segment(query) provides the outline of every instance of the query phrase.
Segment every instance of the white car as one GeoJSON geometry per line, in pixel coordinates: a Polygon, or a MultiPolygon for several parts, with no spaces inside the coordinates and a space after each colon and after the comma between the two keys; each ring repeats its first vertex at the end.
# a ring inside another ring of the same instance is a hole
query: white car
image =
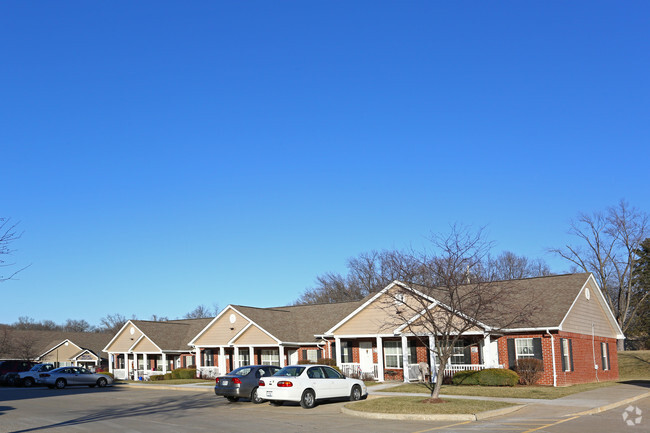
{"type": "Polygon", "coordinates": [[[54,369],[54,365],[47,363],[34,365],[30,370],[18,373],[17,383],[26,387],[30,387],[34,385],[39,382],[39,374],[47,372],[54,369]]]}
{"type": "Polygon", "coordinates": [[[368,391],[362,380],[347,378],[334,368],[326,365],[309,365],[294,365],[285,367],[270,377],[260,379],[258,393],[262,398],[277,406],[282,405],[284,401],[299,402],[303,408],[313,408],[318,400],[341,398],[347,398],[353,402],[367,397],[368,391]]]}

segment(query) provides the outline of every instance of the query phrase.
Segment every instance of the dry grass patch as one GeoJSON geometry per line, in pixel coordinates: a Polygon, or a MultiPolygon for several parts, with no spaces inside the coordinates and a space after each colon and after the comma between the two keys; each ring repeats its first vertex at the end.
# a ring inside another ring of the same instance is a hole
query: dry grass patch
{"type": "Polygon", "coordinates": [[[514,404],[485,400],[442,399],[443,403],[430,403],[425,401],[429,399],[421,397],[384,397],[365,400],[364,401],[347,404],[346,407],[358,411],[365,412],[389,414],[475,414],[481,412],[512,406],[514,404]]]}
{"type": "MultiPolygon", "coordinates": [[[[567,396],[573,394],[599,388],[615,385],[619,382],[610,381],[605,382],[582,384],[564,387],[534,386],[497,387],[483,386],[461,386],[443,385],[441,389],[441,394],[489,397],[514,398],[549,399],[554,399],[567,396]]],[[[430,392],[424,384],[406,384],[382,390],[386,392],[426,393],[430,392]]]]}
{"type": "Polygon", "coordinates": [[[645,350],[641,351],[632,351],[618,352],[619,371],[620,379],[623,380],[650,380],[650,350],[645,350]]]}

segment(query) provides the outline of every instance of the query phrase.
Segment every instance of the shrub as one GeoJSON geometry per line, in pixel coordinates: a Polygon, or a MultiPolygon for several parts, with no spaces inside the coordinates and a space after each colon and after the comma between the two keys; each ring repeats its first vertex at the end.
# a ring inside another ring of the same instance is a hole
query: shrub
{"type": "Polygon", "coordinates": [[[331,366],[336,366],[336,362],[334,359],[330,358],[319,358],[317,362],[319,364],[321,364],[331,366]]]}
{"type": "Polygon", "coordinates": [[[543,372],[543,363],[541,360],[534,358],[524,358],[517,361],[516,370],[519,376],[519,382],[523,385],[532,385],[538,382],[543,372]]]}
{"type": "Polygon", "coordinates": [[[149,380],[152,381],[161,381],[165,379],[164,375],[151,375],[150,377],[149,375],[149,380]]]}
{"type": "Polygon", "coordinates": [[[452,385],[471,385],[494,386],[515,386],[519,380],[517,373],[511,370],[503,369],[484,369],[486,370],[475,371],[471,370],[458,372],[452,377],[452,385]]]}
{"type": "Polygon", "coordinates": [[[452,385],[478,385],[478,375],[479,371],[468,370],[466,371],[460,371],[455,374],[452,379],[452,385]]]}
{"type": "Polygon", "coordinates": [[[480,371],[478,377],[478,384],[485,386],[514,386],[519,382],[519,377],[516,372],[508,369],[486,369],[480,371]]]}
{"type": "Polygon", "coordinates": [[[167,373],[163,375],[164,379],[162,380],[170,380],[174,377],[173,376],[171,372],[169,373],[167,373]]]}
{"type": "Polygon", "coordinates": [[[184,368],[180,368],[172,371],[171,376],[172,379],[192,379],[196,377],[196,369],[184,368]]]}

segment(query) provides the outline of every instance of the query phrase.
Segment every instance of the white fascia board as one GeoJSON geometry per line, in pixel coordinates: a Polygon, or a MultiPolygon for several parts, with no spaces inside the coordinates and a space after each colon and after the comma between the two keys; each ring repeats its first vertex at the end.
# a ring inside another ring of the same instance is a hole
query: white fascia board
{"type": "Polygon", "coordinates": [[[341,335],[331,336],[328,338],[348,339],[369,338],[374,338],[378,337],[385,338],[391,338],[396,337],[399,335],[391,334],[349,334],[347,335],[341,335]]]}
{"type": "Polygon", "coordinates": [[[234,309],[231,304],[229,304],[219,313],[191,340],[188,344],[190,346],[194,345],[195,340],[196,340],[212,326],[221,316],[225,314],[228,309],[234,309]]]}
{"type": "Polygon", "coordinates": [[[88,349],[84,349],[83,351],[76,356],[71,359],[74,360],[75,360],[81,356],[86,353],[90,353],[91,354],[97,358],[100,359],[100,357],[92,351],[88,349]]]}
{"type": "Polygon", "coordinates": [[[583,285],[581,289],[575,298],[558,327],[559,330],[562,330],[565,321],[577,302],[580,296],[583,295],[585,289],[589,281],[592,280],[594,285],[596,288],[595,292],[599,303],[604,310],[610,323],[614,328],[615,332],[617,332],[617,339],[624,339],[625,337],[615,317],[603,295],[601,289],[592,273],[590,273],[589,276],[583,285]]]}
{"type": "MultiPolygon", "coordinates": [[[[127,321],[122,327],[109,342],[103,350],[104,352],[109,353],[107,350],[107,349],[115,340],[126,328],[129,324],[133,325],[134,324],[130,321],[132,320],[127,320],[127,321]]],[[[113,353],[118,353],[116,352],[110,352],[113,353]]]]}
{"type": "Polygon", "coordinates": [[[67,342],[69,344],[71,344],[76,347],[80,350],[84,349],[80,347],[70,340],[66,338],[62,341],[54,346],[50,349],[49,349],[38,357],[39,359],[43,357],[54,350],[63,345],[67,342]]]}
{"type": "Polygon", "coordinates": [[[395,280],[368,300],[339,322],[330,329],[323,334],[326,335],[333,335],[336,329],[338,328],[355,316],[369,305],[394,286],[398,285],[405,288],[409,288],[399,281],[395,280]]]}
{"type": "Polygon", "coordinates": [[[497,331],[500,333],[505,334],[510,333],[531,332],[544,332],[548,330],[558,331],[561,330],[560,327],[532,327],[530,328],[510,328],[498,329],[497,331]]]}
{"type": "Polygon", "coordinates": [[[150,338],[143,333],[142,334],[134,343],[129,349],[129,353],[152,353],[150,352],[134,352],[133,349],[141,340],[145,338],[151,342],[159,351],[161,353],[162,353],[162,349],[150,338]]]}

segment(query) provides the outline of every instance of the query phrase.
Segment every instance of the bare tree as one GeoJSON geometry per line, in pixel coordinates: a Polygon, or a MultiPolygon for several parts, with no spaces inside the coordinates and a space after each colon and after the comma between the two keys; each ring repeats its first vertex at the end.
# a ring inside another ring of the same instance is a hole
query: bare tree
{"type": "Polygon", "coordinates": [[[204,305],[198,305],[195,309],[190,312],[186,313],[184,316],[185,319],[208,318],[216,316],[216,312],[214,312],[208,307],[204,305]]]}
{"type": "MultiPolygon", "coordinates": [[[[110,316],[110,314],[100,319],[100,325],[99,329],[105,332],[117,333],[124,325],[128,320],[123,314],[116,313],[110,316]]],[[[135,319],[135,317],[132,318],[135,319]]]]}
{"type": "Polygon", "coordinates": [[[159,316],[155,314],[153,314],[150,319],[152,321],[162,322],[169,321],[169,318],[166,316],[159,316]]]}
{"type": "Polygon", "coordinates": [[[13,331],[11,327],[3,325],[0,329],[0,359],[8,355],[13,352],[13,338],[12,333],[13,331]]]}
{"type": "Polygon", "coordinates": [[[484,271],[483,267],[492,244],[486,240],[482,228],[476,231],[457,225],[446,235],[432,235],[433,253],[414,252],[400,262],[407,263],[417,262],[420,266],[402,267],[396,265],[395,269],[400,269],[399,284],[394,285],[394,290],[388,290],[384,307],[393,321],[386,324],[388,328],[402,327],[402,334],[415,335],[424,347],[438,355],[437,375],[440,380],[428,384],[433,402],[438,399],[446,365],[453,353],[455,343],[470,331],[485,330],[488,325],[491,330],[526,324],[535,304],[533,297],[523,299],[508,282],[494,283],[490,278],[496,273],[484,271]],[[434,336],[432,345],[428,336],[434,336]]]}
{"type": "MultiPolygon", "coordinates": [[[[23,234],[18,229],[18,223],[12,223],[10,218],[0,218],[0,269],[6,267],[11,267],[15,265],[14,263],[7,263],[3,257],[9,255],[15,251],[11,249],[11,244],[20,238],[23,234]]],[[[9,280],[27,267],[24,267],[17,270],[11,271],[5,275],[0,274],[0,283],[9,280]]]]}
{"type": "MultiPolygon", "coordinates": [[[[618,205],[608,208],[606,212],[597,212],[590,215],[581,213],[577,219],[571,222],[569,233],[578,238],[580,243],[550,250],[584,271],[593,273],[596,278],[617,321],[625,334],[636,317],[640,307],[649,296],[650,291],[646,290],[642,296],[635,299],[632,273],[637,259],[635,253],[648,234],[648,214],[630,206],[627,202],[621,200],[618,205]]],[[[624,340],[618,340],[618,350],[624,350],[624,340]]]]}
{"type": "Polygon", "coordinates": [[[63,331],[74,332],[92,332],[96,329],[90,325],[86,320],[67,319],[65,324],[63,326],[63,331]]]}
{"type": "Polygon", "coordinates": [[[13,344],[14,352],[23,360],[33,360],[38,354],[35,347],[36,341],[35,337],[29,334],[31,333],[23,333],[20,338],[14,340],[13,344]]]}
{"type": "Polygon", "coordinates": [[[491,279],[502,280],[510,280],[551,275],[550,267],[542,259],[531,259],[525,256],[521,256],[509,251],[504,251],[496,257],[488,257],[487,262],[486,269],[493,273],[491,279]]]}

